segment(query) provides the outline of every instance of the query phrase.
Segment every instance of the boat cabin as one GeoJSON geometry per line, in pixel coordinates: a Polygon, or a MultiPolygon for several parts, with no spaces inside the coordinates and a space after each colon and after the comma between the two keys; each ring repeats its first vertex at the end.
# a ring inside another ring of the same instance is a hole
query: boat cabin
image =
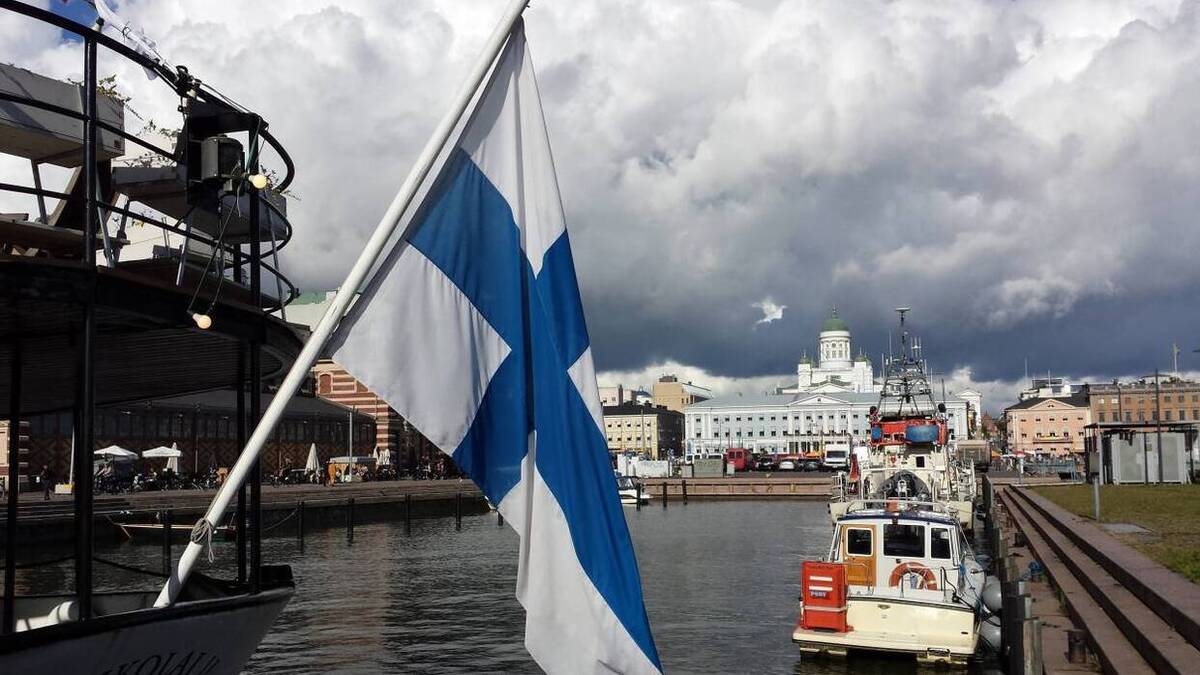
{"type": "Polygon", "coordinates": [[[959,574],[961,558],[971,550],[955,518],[947,514],[909,508],[904,511],[890,511],[886,508],[847,513],[838,523],[828,559],[846,565],[846,575],[849,595],[896,595],[902,597],[919,597],[924,591],[926,597],[941,596],[948,590],[953,591],[960,586],[959,574]]]}

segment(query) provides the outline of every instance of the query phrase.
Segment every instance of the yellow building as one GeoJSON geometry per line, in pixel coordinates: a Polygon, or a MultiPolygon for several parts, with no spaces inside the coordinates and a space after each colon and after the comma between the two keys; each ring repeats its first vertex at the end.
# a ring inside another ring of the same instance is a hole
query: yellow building
{"type": "Polygon", "coordinates": [[[604,428],[607,445],[611,453],[632,452],[654,459],[667,459],[672,452],[677,456],[682,455],[683,425],[682,413],[655,406],[626,403],[616,406],[604,406],[604,428]]]}
{"type": "Polygon", "coordinates": [[[713,398],[711,390],[694,384],[690,382],[680,382],[675,375],[664,375],[652,387],[653,405],[682,413],[687,406],[713,398]]]}

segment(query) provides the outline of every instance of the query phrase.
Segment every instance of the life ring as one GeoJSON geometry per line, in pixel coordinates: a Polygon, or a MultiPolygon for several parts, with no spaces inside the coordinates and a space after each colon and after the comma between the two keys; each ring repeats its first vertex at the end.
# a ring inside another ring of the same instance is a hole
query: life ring
{"type": "Polygon", "coordinates": [[[889,577],[889,587],[898,587],[905,576],[909,574],[914,575],[920,580],[916,588],[931,590],[937,590],[937,582],[935,574],[932,570],[920,563],[914,562],[907,562],[896,566],[891,573],[889,577]]]}

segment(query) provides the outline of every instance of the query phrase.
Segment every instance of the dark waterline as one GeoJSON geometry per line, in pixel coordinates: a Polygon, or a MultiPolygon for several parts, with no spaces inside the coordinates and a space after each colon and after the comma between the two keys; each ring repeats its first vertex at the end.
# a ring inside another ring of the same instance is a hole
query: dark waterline
{"type": "MultiPolygon", "coordinates": [[[[490,515],[464,518],[462,532],[455,532],[452,518],[414,521],[410,537],[399,522],[357,525],[354,545],[347,545],[343,529],[309,531],[303,556],[293,538],[284,536],[264,540],[264,560],[292,565],[298,591],[246,668],[247,673],[434,673],[539,672],[522,645],[524,614],[514,597],[517,535],[490,515]]],[[[825,554],[832,531],[824,502],[695,502],[663,509],[656,504],[642,510],[626,509],[643,579],[647,607],[664,667],[670,673],[879,673],[918,672],[913,661],[860,658],[802,661],[789,638],[796,616],[800,560],[825,554]]],[[[156,546],[127,544],[97,552],[119,562],[157,568],[161,563],[156,546]]],[[[32,591],[62,588],[71,578],[68,563],[31,571],[20,584],[32,591]]],[[[97,589],[126,588],[135,578],[139,586],[153,587],[141,577],[100,565],[97,589]]],[[[234,554],[231,544],[216,542],[217,574],[229,575],[234,554]]]]}

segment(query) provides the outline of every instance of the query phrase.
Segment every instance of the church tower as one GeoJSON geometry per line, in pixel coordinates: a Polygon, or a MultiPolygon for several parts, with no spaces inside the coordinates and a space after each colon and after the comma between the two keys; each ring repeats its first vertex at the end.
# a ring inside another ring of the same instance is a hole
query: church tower
{"type": "Polygon", "coordinates": [[[851,335],[845,322],[839,318],[835,307],[830,316],[824,323],[819,338],[819,361],[818,368],[825,370],[848,370],[852,369],[851,335]]]}

